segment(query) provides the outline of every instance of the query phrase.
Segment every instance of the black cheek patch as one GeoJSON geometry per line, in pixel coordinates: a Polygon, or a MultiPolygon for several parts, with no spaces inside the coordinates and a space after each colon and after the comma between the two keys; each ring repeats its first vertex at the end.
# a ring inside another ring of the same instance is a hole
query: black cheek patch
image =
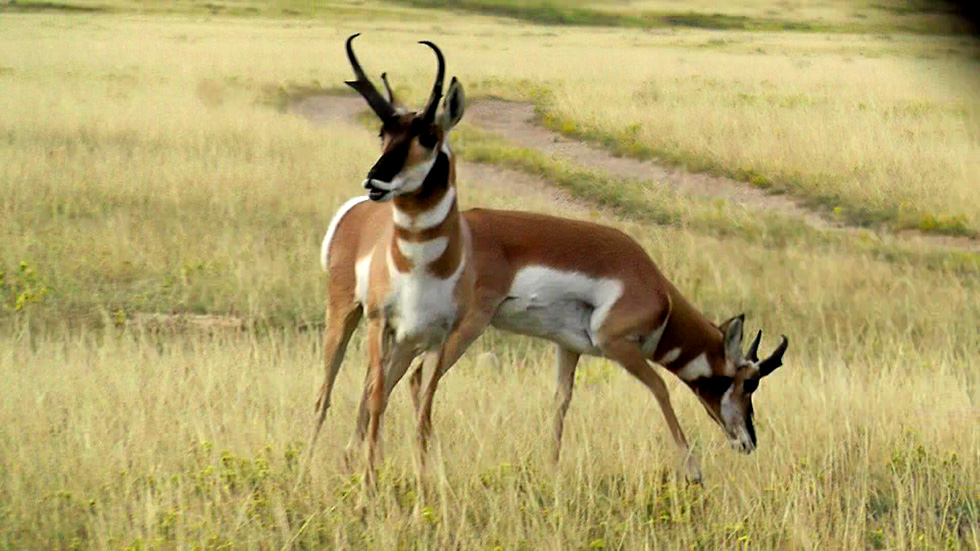
{"type": "Polygon", "coordinates": [[[440,150],[433,165],[422,184],[417,195],[420,200],[425,200],[426,197],[440,194],[445,191],[449,184],[449,177],[450,165],[448,155],[440,150]]]}
{"type": "Polygon", "coordinates": [[[382,155],[368,173],[368,178],[390,183],[404,167],[410,148],[411,140],[405,139],[399,141],[392,147],[382,155]]]}
{"type": "Polygon", "coordinates": [[[697,383],[699,390],[703,395],[710,396],[721,397],[728,389],[731,385],[733,380],[731,377],[723,376],[714,376],[698,379],[697,383]]]}
{"type": "Polygon", "coordinates": [[[754,425],[754,413],[750,406],[750,408],[746,417],[746,421],[745,426],[754,447],[757,443],[757,440],[754,425]]]}
{"type": "Polygon", "coordinates": [[[434,134],[429,133],[427,134],[423,134],[419,136],[419,143],[424,147],[430,150],[434,148],[438,141],[438,137],[434,134]]]}

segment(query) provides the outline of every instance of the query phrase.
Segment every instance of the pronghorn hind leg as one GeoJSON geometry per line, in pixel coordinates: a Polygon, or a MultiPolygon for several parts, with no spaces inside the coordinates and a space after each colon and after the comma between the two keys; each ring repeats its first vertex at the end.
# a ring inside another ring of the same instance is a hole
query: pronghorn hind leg
{"type": "Polygon", "coordinates": [[[554,437],[553,460],[555,464],[559,462],[565,417],[569,407],[573,391],[576,367],[579,360],[580,354],[556,344],[556,389],[554,399],[554,437]]]}
{"type": "Polygon", "coordinates": [[[364,444],[369,421],[369,412],[368,405],[373,387],[372,376],[371,378],[372,370],[369,362],[366,370],[364,382],[360,401],[355,419],[355,425],[351,435],[345,448],[344,455],[345,467],[349,472],[353,467],[354,457],[357,449],[364,444]]]}
{"type": "Polygon", "coordinates": [[[624,338],[619,338],[600,345],[605,356],[621,364],[630,373],[640,381],[654,394],[667,423],[672,436],[684,460],[685,474],[690,481],[700,483],[701,479],[701,472],[697,460],[691,452],[670,401],[669,392],[662,378],[646,360],[637,344],[624,338]]]}
{"type": "Polygon", "coordinates": [[[362,316],[362,309],[359,304],[353,303],[342,316],[337,314],[339,310],[331,308],[327,327],[325,332],[323,348],[323,355],[325,371],[324,381],[319,392],[315,405],[315,420],[308,446],[305,462],[300,471],[297,481],[297,486],[311,465],[316,442],[322,428],[330,403],[333,387],[343,361],[350,340],[362,316]]]}
{"type": "Polygon", "coordinates": [[[424,369],[429,365],[430,372],[438,358],[437,353],[429,351],[425,353],[422,359],[418,364],[409,379],[409,387],[414,410],[417,417],[420,410],[421,402],[421,389],[424,373],[424,369]]]}

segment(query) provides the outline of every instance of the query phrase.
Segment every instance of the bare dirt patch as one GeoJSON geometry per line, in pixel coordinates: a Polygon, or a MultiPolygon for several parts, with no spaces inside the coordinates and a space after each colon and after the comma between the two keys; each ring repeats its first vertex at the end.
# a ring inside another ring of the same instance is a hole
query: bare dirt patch
{"type": "Polygon", "coordinates": [[[773,195],[728,179],[668,168],[654,163],[631,158],[612,155],[609,151],[591,144],[570,138],[538,125],[533,105],[495,100],[484,100],[468,108],[466,114],[469,122],[498,133],[524,147],[540,150],[550,155],[624,179],[636,180],[654,185],[669,187],[688,195],[712,199],[721,199],[750,208],[776,211],[802,217],[810,224],[819,227],[837,225],[808,210],[789,197],[773,195]]]}
{"type": "MultiPolygon", "coordinates": [[[[727,201],[751,210],[766,211],[802,219],[810,226],[821,229],[834,228],[846,231],[867,231],[867,229],[848,225],[806,205],[801,200],[785,194],[773,194],[732,179],[668,167],[654,162],[613,155],[606,149],[559,134],[540,125],[532,104],[488,99],[482,99],[467,107],[465,120],[483,129],[496,133],[520,146],[537,150],[577,165],[604,172],[615,177],[639,181],[648,185],[669,187],[688,196],[727,201]]],[[[498,186],[506,193],[524,196],[536,196],[556,203],[576,214],[583,214],[594,210],[594,206],[522,172],[487,164],[461,163],[461,172],[466,178],[488,185],[498,186]]],[[[289,104],[288,111],[305,117],[315,123],[349,123],[364,110],[363,100],[356,97],[321,95],[299,98],[289,104]]],[[[980,252],[980,241],[973,238],[936,235],[907,229],[894,235],[904,240],[924,245],[980,252]]]]}

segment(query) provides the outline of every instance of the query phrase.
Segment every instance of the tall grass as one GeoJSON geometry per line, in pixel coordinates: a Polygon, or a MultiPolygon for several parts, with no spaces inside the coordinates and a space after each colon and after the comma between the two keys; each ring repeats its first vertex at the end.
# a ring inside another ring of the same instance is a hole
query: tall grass
{"type": "MultiPolygon", "coordinates": [[[[489,332],[446,380],[437,399],[431,494],[420,501],[412,464],[413,423],[401,389],[387,417],[381,493],[362,520],[354,513],[360,485],[339,466],[365,367],[359,336],[352,345],[310,481],[291,493],[321,373],[318,334],[292,328],[322,318],[325,280],[318,266],[318,244],[336,207],[353,194],[377,153],[376,138],[359,128],[308,125],[265,104],[281,85],[331,86],[350,75],[340,47],[348,32],[366,29],[361,56],[372,75],[386,69],[409,98],[420,98],[431,81],[432,64],[412,23],[345,19],[324,26],[256,20],[7,15],[0,20],[0,266],[5,271],[0,306],[0,548],[266,549],[291,544],[301,548],[563,549],[612,548],[976,548],[980,542],[976,351],[980,348],[980,279],[905,257],[881,258],[841,243],[814,248],[794,239],[777,244],[749,236],[595,216],[634,235],[680,289],[716,321],[744,310],[770,346],[780,332],[790,337],[786,364],[762,386],[756,401],[761,448],[748,458],[725,449],[723,437],[684,387],[669,379],[682,424],[701,456],[707,484],[694,489],[675,482],[673,449],[655,403],[635,382],[608,361],[588,360],[580,369],[561,465],[549,468],[552,352],[543,343],[489,332]],[[228,313],[263,322],[263,330],[210,334],[153,333],[130,320],[137,311],[228,313]]],[[[524,98],[546,89],[561,114],[578,82],[582,96],[607,94],[602,69],[560,72],[598,43],[625,51],[624,36],[546,30],[436,14],[432,31],[468,91],[524,98]],[[482,33],[499,37],[492,49],[482,33]]],[[[461,203],[556,212],[545,199],[508,196],[461,173],[461,203]]],[[[942,202],[931,188],[916,199],[963,206],[953,177],[942,202]]],[[[604,124],[584,107],[573,120],[584,128],[604,124]]],[[[626,124],[615,103],[606,104],[602,122],[626,124]]],[[[939,155],[929,137],[905,154],[939,155]]],[[[714,72],[723,63],[698,50],[693,54],[714,72]]],[[[941,126],[952,120],[928,110],[925,119],[941,126]]],[[[801,116],[802,136],[810,127],[824,122],[801,116]]],[[[886,46],[905,52],[921,47],[903,43],[886,46]]],[[[733,225],[745,214],[720,212],[733,225]]],[[[689,124],[706,124],[692,107],[689,124]]],[[[819,165],[800,162],[803,175],[819,165]]],[[[867,125],[891,124],[870,116],[867,125]]],[[[895,98],[879,91],[883,105],[895,98]]]]}
{"type": "Polygon", "coordinates": [[[837,348],[825,334],[823,347],[809,346],[790,328],[796,352],[757,395],[760,448],[749,458],[732,451],[687,390],[670,378],[677,411],[700,456],[707,479],[703,488],[686,486],[674,478],[675,453],[653,400],[631,377],[609,363],[590,359],[581,365],[559,468],[550,467],[551,357],[538,343],[492,335],[460,363],[438,396],[429,496],[422,499],[412,466],[414,429],[407,392],[397,391],[387,417],[380,490],[362,521],[356,509],[361,485],[342,468],[341,452],[352,425],[364,361],[358,345],[352,348],[309,481],[292,494],[312,411],[312,388],[319,375],[317,338],[288,332],[264,336],[162,337],[138,333],[3,337],[0,358],[6,390],[0,398],[0,513],[0,546],[7,548],[135,548],[268,549],[291,543],[300,549],[487,548],[519,549],[684,548],[840,549],[975,548],[980,541],[976,412],[970,372],[955,356],[884,340],[885,353],[837,348]],[[483,350],[498,355],[503,367],[499,372],[473,362],[483,350]]]}

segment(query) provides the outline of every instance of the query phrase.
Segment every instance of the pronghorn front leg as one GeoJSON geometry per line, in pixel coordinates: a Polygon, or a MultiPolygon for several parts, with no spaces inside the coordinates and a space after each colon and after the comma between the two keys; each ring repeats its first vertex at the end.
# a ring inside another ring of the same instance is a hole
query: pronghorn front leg
{"type": "Polygon", "coordinates": [[[654,395],[662,411],[674,440],[683,457],[687,477],[693,482],[701,482],[700,468],[696,459],[691,453],[689,446],[671,404],[668,390],[662,378],[645,359],[638,345],[624,338],[620,338],[601,345],[603,353],[609,358],[623,365],[627,371],[642,382],[654,395]]]}
{"type": "MultiPolygon", "coordinates": [[[[418,447],[420,473],[425,474],[425,460],[428,442],[431,432],[431,416],[433,397],[439,381],[445,370],[446,361],[450,356],[447,352],[447,342],[445,339],[440,345],[432,362],[434,366],[421,406],[418,411],[417,441],[418,447]]],[[[424,368],[424,362],[419,369],[424,368]]],[[[418,399],[412,400],[417,403],[418,399]]]]}
{"type": "Polygon", "coordinates": [[[497,305],[490,300],[484,299],[478,307],[472,308],[456,329],[450,333],[447,339],[437,351],[428,352],[413,373],[410,380],[410,388],[418,422],[418,440],[422,461],[419,465],[424,465],[424,457],[431,431],[431,414],[433,397],[439,381],[453,366],[477,338],[487,329],[497,305]],[[420,394],[424,369],[432,372],[424,396],[420,399],[420,394]]]}
{"type": "MultiPolygon", "coordinates": [[[[382,332],[383,336],[387,332],[387,337],[382,336],[380,340],[382,362],[381,363],[382,376],[380,380],[376,377],[373,361],[370,361],[370,348],[369,352],[369,364],[354,429],[345,452],[345,461],[347,468],[351,469],[354,452],[358,444],[363,444],[373,421],[373,406],[377,388],[382,388],[381,397],[381,416],[383,414],[393,389],[404,376],[416,354],[413,341],[395,342],[393,331],[390,327],[382,332]]],[[[377,428],[376,442],[383,442],[380,428],[377,428]]],[[[382,446],[377,445],[377,454],[381,456],[382,446]]]]}
{"type": "Polygon", "coordinates": [[[368,355],[370,374],[366,382],[370,389],[368,397],[368,418],[365,474],[364,479],[365,485],[369,488],[373,487],[374,479],[374,464],[375,454],[380,427],[380,422],[384,407],[385,366],[392,352],[393,332],[384,317],[375,317],[369,321],[368,340],[368,355]]]}

